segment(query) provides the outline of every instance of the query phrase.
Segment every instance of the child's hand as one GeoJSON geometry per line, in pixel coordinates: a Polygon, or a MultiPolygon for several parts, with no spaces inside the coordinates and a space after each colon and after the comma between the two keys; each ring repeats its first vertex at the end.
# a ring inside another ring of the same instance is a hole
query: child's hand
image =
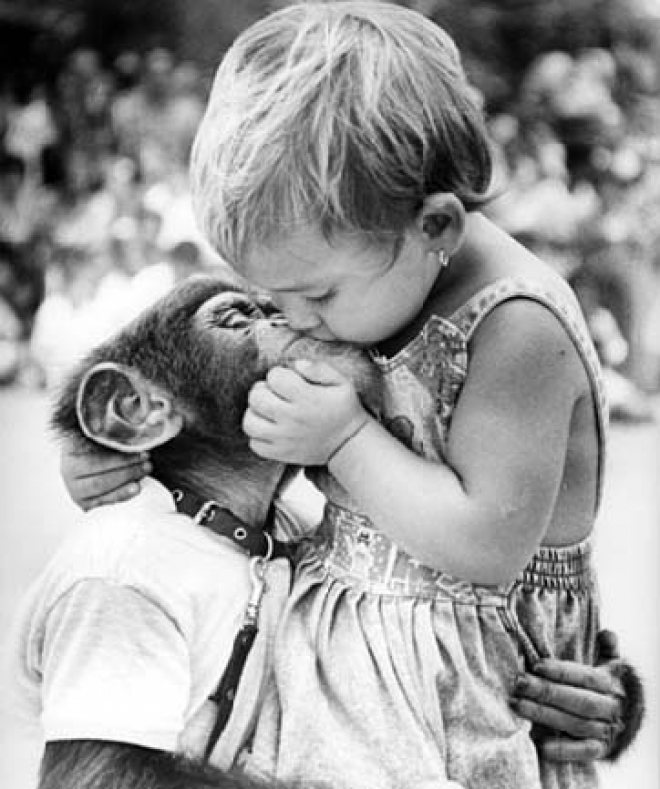
{"type": "Polygon", "coordinates": [[[85,511],[101,505],[124,501],[136,495],[140,488],[139,483],[142,478],[150,473],[152,469],[147,452],[129,455],[99,447],[92,448],[71,442],[64,445],[60,458],[60,471],[66,488],[73,501],[85,511]]]}
{"type": "Polygon", "coordinates": [[[369,416],[363,407],[352,383],[329,364],[321,362],[297,361],[294,369],[279,367],[271,369],[265,381],[254,384],[249,397],[249,406],[243,421],[243,427],[250,440],[251,449],[262,457],[302,466],[326,465],[332,456],[367,424],[369,416]]]}

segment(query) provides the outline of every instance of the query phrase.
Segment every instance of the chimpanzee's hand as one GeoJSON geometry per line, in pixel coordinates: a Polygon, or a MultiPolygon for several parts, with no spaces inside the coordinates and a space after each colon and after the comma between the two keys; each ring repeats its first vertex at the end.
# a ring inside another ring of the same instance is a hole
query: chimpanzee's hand
{"type": "Polygon", "coordinates": [[[148,453],[126,454],[68,439],[63,445],[60,456],[60,472],[66,488],[73,501],[85,511],[101,505],[124,501],[134,496],[139,492],[141,479],[152,471],[148,453]]]}
{"type": "Polygon", "coordinates": [[[276,367],[270,370],[265,381],[259,382],[252,388],[242,426],[250,439],[250,445],[254,452],[262,457],[302,466],[324,466],[335,452],[366,425],[370,418],[361,403],[353,384],[333,367],[325,362],[298,361],[294,368],[276,367]]]}
{"type": "Polygon", "coordinates": [[[532,733],[538,748],[544,757],[552,761],[575,762],[617,758],[631,743],[639,730],[644,714],[644,694],[642,684],[633,667],[620,658],[616,636],[611,631],[603,630],[598,635],[598,659],[595,667],[568,661],[543,659],[534,666],[533,672],[520,676],[516,689],[515,710],[535,724],[532,733]]]}

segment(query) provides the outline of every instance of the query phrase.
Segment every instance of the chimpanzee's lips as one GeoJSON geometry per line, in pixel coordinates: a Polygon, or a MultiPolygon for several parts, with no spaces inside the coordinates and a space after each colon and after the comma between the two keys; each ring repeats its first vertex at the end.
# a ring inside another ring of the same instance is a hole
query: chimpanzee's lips
{"type": "Polygon", "coordinates": [[[311,358],[317,358],[323,354],[323,349],[344,347],[343,343],[330,340],[320,339],[292,330],[285,320],[280,320],[278,315],[277,320],[270,319],[256,322],[255,329],[258,334],[257,345],[272,363],[287,363],[296,359],[311,358]]]}

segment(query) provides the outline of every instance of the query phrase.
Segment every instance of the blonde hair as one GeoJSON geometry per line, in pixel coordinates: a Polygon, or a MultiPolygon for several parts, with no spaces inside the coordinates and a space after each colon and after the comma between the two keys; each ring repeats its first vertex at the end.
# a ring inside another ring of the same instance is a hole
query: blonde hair
{"type": "Polygon", "coordinates": [[[328,238],[337,233],[363,233],[377,240],[402,234],[422,205],[425,196],[437,192],[453,192],[469,210],[485,203],[492,176],[492,154],[480,104],[465,76],[455,44],[442,29],[418,13],[389,3],[351,1],[292,5],[258,21],[239,36],[222,61],[192,150],[191,183],[196,214],[202,231],[220,255],[236,268],[251,246],[263,244],[307,223],[319,226],[328,238]]]}

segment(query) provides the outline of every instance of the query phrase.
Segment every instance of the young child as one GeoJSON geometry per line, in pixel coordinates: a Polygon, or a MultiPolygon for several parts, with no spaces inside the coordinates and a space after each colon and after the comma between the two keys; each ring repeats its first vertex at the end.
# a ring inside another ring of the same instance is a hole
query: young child
{"type": "MultiPolygon", "coordinates": [[[[548,653],[592,663],[599,618],[588,544],[602,485],[605,415],[598,365],[576,303],[564,280],[492,224],[480,210],[491,190],[491,149],[476,94],[466,81],[455,46],[443,31],[420,15],[390,3],[345,3],[298,5],[267,18],[239,38],[219,70],[192,157],[193,191],[202,228],[219,253],[258,290],[268,292],[293,327],[320,339],[342,339],[370,349],[385,378],[385,405],[379,420],[366,412],[348,382],[325,365],[273,370],[253,391],[243,424],[256,454],[318,469],[313,478],[328,500],[321,532],[304,549],[281,625],[272,686],[246,763],[255,774],[345,782],[345,786],[435,785],[444,774],[468,787],[538,787],[537,759],[526,724],[511,711],[507,700],[523,657],[533,660],[548,653]]],[[[545,783],[575,787],[595,785],[593,765],[579,765],[547,775],[545,783]]]]}
{"type": "Polygon", "coordinates": [[[491,149],[476,94],[465,79],[454,43],[441,29],[415,12],[384,2],[296,4],[261,20],[239,36],[220,67],[194,149],[192,171],[196,211],[207,237],[226,261],[256,289],[269,293],[293,327],[321,340],[344,340],[369,349],[385,377],[384,407],[378,418],[365,410],[349,382],[327,365],[301,364],[296,371],[277,367],[253,389],[243,425],[255,453],[306,467],[327,500],[322,527],[301,544],[291,594],[276,638],[270,688],[243,763],[249,776],[350,787],[440,786],[448,778],[471,788],[594,787],[594,764],[538,762],[527,724],[508,705],[518,672],[544,655],[594,664],[598,611],[589,542],[602,489],[606,417],[598,364],[575,299],[563,279],[490,222],[482,211],[491,189],[491,149]]]}

